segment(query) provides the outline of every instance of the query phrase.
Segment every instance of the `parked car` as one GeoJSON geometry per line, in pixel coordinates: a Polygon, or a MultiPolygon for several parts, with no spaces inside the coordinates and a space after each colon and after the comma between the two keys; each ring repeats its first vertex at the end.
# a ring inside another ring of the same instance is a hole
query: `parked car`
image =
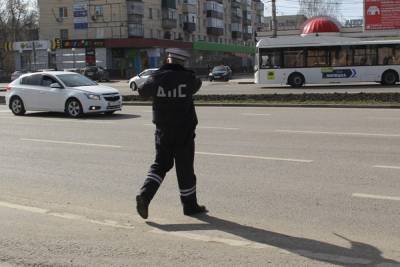
{"type": "Polygon", "coordinates": [[[1,69],[0,70],[0,82],[8,82],[10,78],[9,77],[5,71],[1,69]]]}
{"type": "Polygon", "coordinates": [[[232,77],[232,71],[229,66],[220,65],[213,68],[211,72],[209,74],[209,80],[211,81],[216,80],[220,80],[229,81],[232,77]]]}
{"type": "Polygon", "coordinates": [[[151,68],[145,70],[136,76],[135,76],[129,80],[129,87],[134,91],[136,91],[137,90],[139,86],[143,85],[150,76],[152,74],[159,69],[157,68],[151,68]]]}
{"type": "Polygon", "coordinates": [[[105,81],[110,81],[109,74],[109,72],[105,69],[103,67],[97,66],[89,66],[82,69],[81,68],[81,73],[87,77],[95,81],[100,81],[98,82],[105,81]]]}
{"type": "Polygon", "coordinates": [[[9,84],[6,89],[6,104],[15,115],[24,115],[26,111],[40,111],[63,112],[72,117],[78,117],[84,114],[93,113],[101,113],[110,114],[122,109],[122,98],[118,90],[104,85],[100,85],[84,76],[76,73],[61,71],[33,73],[23,75],[9,84]]]}
{"type": "Polygon", "coordinates": [[[81,75],[82,71],[82,70],[78,68],[67,68],[69,69],[64,69],[64,71],[71,72],[80,73],[81,75]]]}
{"type": "Polygon", "coordinates": [[[18,70],[14,72],[11,74],[11,81],[13,81],[19,77],[23,74],[29,73],[29,71],[25,70],[18,70]]]}

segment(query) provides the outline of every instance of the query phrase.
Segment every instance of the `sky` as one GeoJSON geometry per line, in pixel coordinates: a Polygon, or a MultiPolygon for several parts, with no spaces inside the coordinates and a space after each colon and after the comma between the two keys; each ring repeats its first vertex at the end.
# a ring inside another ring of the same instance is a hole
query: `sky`
{"type": "MultiPolygon", "coordinates": [[[[342,20],[351,19],[362,19],[363,15],[363,0],[353,0],[349,1],[343,0],[336,0],[342,4],[339,10],[342,16],[342,20]]],[[[298,13],[299,7],[298,0],[276,0],[277,11],[277,15],[294,15],[298,13]]],[[[266,8],[265,11],[265,16],[271,16],[271,0],[263,0],[266,8]]]]}

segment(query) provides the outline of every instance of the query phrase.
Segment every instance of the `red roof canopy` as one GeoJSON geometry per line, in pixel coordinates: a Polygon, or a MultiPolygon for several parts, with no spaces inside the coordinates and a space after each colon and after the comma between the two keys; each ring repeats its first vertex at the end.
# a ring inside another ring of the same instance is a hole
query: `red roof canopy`
{"type": "Polygon", "coordinates": [[[324,17],[315,17],[317,18],[312,18],[306,21],[303,28],[302,34],[304,35],[316,33],[339,33],[340,29],[338,25],[332,20],[328,18],[324,17]]]}

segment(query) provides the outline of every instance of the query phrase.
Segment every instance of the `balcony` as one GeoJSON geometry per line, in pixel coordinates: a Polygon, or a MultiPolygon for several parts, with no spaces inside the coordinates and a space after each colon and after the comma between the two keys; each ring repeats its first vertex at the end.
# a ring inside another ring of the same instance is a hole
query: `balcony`
{"type": "Polygon", "coordinates": [[[232,7],[235,8],[240,8],[242,7],[242,3],[241,0],[232,0],[231,3],[232,7]]]}
{"type": "Polygon", "coordinates": [[[128,36],[131,37],[144,37],[144,25],[142,24],[137,24],[129,23],[128,26],[128,36]]]}
{"type": "Polygon", "coordinates": [[[224,14],[220,12],[212,10],[207,10],[207,17],[218,18],[218,19],[222,19],[224,18],[224,14]]]}
{"type": "Polygon", "coordinates": [[[238,31],[232,31],[232,38],[234,39],[238,39],[242,37],[242,32],[238,31]]]}
{"type": "Polygon", "coordinates": [[[192,33],[192,32],[196,31],[196,23],[186,22],[184,22],[183,25],[183,30],[186,32],[192,33]]]}
{"type": "Polygon", "coordinates": [[[224,29],[222,28],[211,27],[207,27],[207,34],[210,35],[214,35],[219,36],[224,34],[224,29]]]}
{"type": "Polygon", "coordinates": [[[172,29],[177,27],[177,20],[175,19],[167,18],[163,18],[162,21],[162,27],[166,29],[172,29]]]}
{"type": "Polygon", "coordinates": [[[144,3],[140,1],[134,1],[131,0],[127,1],[127,9],[128,15],[139,15],[143,16],[144,14],[144,3]]]}

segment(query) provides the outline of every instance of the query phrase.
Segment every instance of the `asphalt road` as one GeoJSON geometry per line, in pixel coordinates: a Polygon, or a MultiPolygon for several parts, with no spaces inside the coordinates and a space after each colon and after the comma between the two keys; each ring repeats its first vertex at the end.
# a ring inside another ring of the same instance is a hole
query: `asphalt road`
{"type": "Polygon", "coordinates": [[[123,111],[111,117],[93,116],[75,120],[57,114],[33,113],[23,117],[14,117],[3,104],[0,108],[0,178],[0,266],[380,266],[400,266],[400,120],[397,110],[353,109],[241,108],[198,107],[200,124],[197,133],[197,150],[195,166],[198,179],[198,196],[201,203],[206,205],[210,211],[207,216],[191,218],[182,215],[175,174],[171,171],[151,205],[149,220],[143,221],[136,215],[134,198],[153,159],[153,127],[150,123],[151,118],[150,107],[125,107],[123,111]]]}
{"type": "MultiPolygon", "coordinates": [[[[400,93],[400,84],[393,86],[384,86],[374,83],[364,83],[335,85],[315,85],[303,87],[304,88],[294,89],[288,86],[269,86],[254,84],[249,84],[254,81],[254,79],[248,78],[239,78],[226,82],[214,82],[204,81],[201,89],[197,94],[204,95],[220,95],[255,94],[293,94],[316,93],[358,93],[362,92],[367,93],[400,93]]],[[[124,95],[128,95],[137,94],[137,92],[133,92],[128,86],[128,82],[123,80],[121,81],[116,81],[102,84],[113,87],[118,90],[124,95]]],[[[5,92],[1,90],[1,88],[5,88],[6,84],[0,84],[0,89],[0,96],[4,96],[5,92]]]]}
{"type": "MultiPolygon", "coordinates": [[[[363,83],[339,85],[314,85],[301,88],[296,88],[294,89],[288,86],[269,86],[254,84],[249,84],[254,81],[251,79],[234,79],[228,82],[215,82],[203,81],[203,85],[198,94],[203,95],[228,95],[251,94],[293,94],[316,93],[358,93],[362,92],[367,93],[400,93],[400,85],[392,86],[384,86],[374,83],[363,83]]],[[[124,95],[138,94],[136,92],[132,92],[125,81],[119,81],[121,82],[108,83],[104,83],[119,90],[124,95]]]]}

